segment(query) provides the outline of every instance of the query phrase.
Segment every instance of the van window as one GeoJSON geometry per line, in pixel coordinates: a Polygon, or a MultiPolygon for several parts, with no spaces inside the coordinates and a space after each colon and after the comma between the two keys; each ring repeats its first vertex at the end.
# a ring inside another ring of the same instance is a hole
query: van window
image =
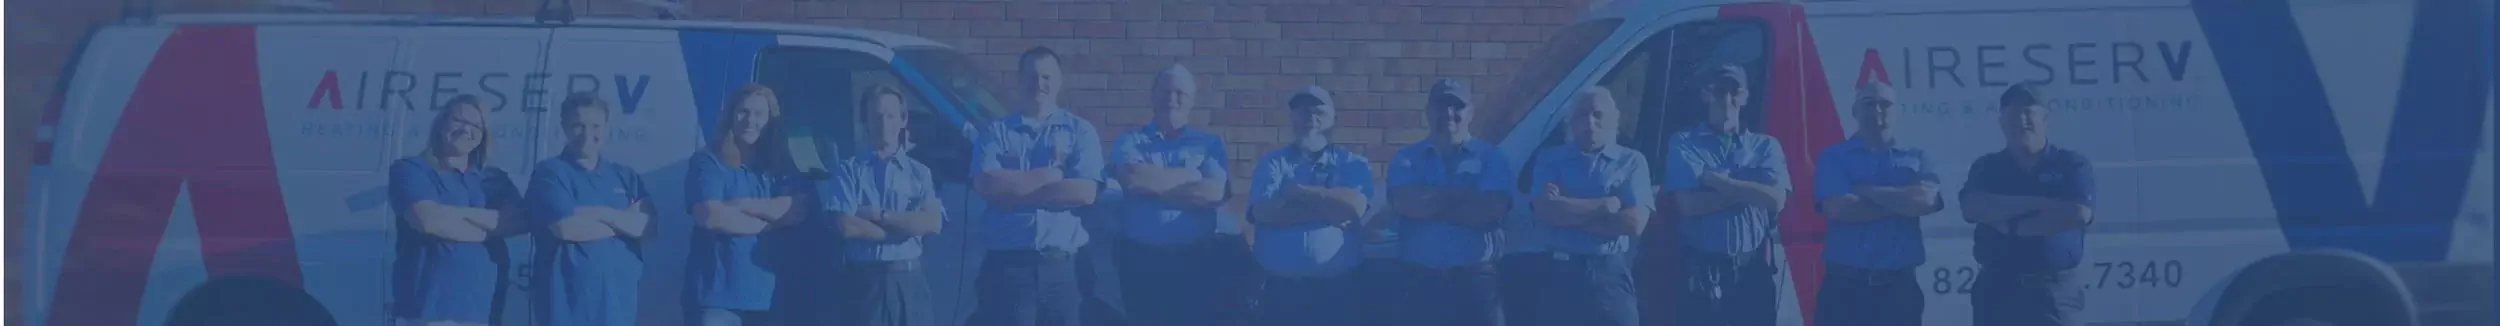
{"type": "MultiPolygon", "coordinates": [[[[935,111],[922,90],[911,87],[882,59],[861,53],[818,48],[791,47],[766,50],[760,55],[757,68],[757,81],[774,88],[783,107],[781,144],[777,147],[788,149],[788,170],[821,177],[827,164],[853,155],[866,147],[864,131],[858,121],[860,97],[873,86],[886,85],[904,92],[911,140],[914,145],[909,154],[934,169],[966,169],[964,156],[969,155],[969,144],[943,114],[935,111]]],[[[954,174],[938,174],[941,182],[962,177],[954,174]]]]}
{"type": "Polygon", "coordinates": [[[958,51],[940,49],[900,50],[896,57],[897,65],[910,72],[918,74],[940,89],[936,91],[963,109],[968,121],[986,121],[990,118],[1007,115],[1007,108],[999,102],[994,91],[1004,89],[998,87],[1005,84],[993,79],[996,75],[977,65],[967,56],[958,51]]]}
{"type": "MultiPolygon", "coordinates": [[[[1703,123],[1707,118],[1707,112],[1701,110],[1700,84],[1691,76],[1720,65],[1734,65],[1745,69],[1749,99],[1739,118],[1744,127],[1759,131],[1764,126],[1763,99],[1769,92],[1762,87],[1773,82],[1765,79],[1767,35],[1763,24],[1755,20],[1719,20],[1685,23],[1646,38],[1600,79],[1600,83],[1616,93],[1625,126],[1621,133],[1621,143],[1652,158],[1653,171],[1662,170],[1667,162],[1662,160],[1670,135],[1703,123]]],[[[1653,177],[1663,179],[1663,174],[1653,173],[1653,177]]]]}
{"type": "Polygon", "coordinates": [[[1587,56],[1622,24],[1621,19],[1606,19],[1580,23],[1566,27],[1549,39],[1541,52],[1527,60],[1513,79],[1484,106],[1478,107],[1478,124],[1472,128],[1483,139],[1504,140],[1508,133],[1560,80],[1585,61],[1587,56]]]}

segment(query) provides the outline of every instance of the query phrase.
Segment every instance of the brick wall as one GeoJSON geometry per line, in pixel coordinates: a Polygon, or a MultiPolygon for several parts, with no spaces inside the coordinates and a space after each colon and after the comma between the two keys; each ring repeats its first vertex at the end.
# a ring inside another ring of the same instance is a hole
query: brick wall
{"type": "MultiPolygon", "coordinates": [[[[694,19],[805,23],[876,29],[924,36],[962,48],[1004,78],[1013,74],[1015,54],[1034,45],[1049,45],[1064,55],[1066,105],[1105,128],[1106,137],[1147,121],[1148,91],[1154,73],[1170,63],[1183,62],[1199,75],[1203,124],[1229,141],[1235,171],[1250,171],[1250,160],[1277,147],[1290,133],[1280,101],[1299,87],[1315,83],[1335,91],[1342,111],[1338,140],[1382,163],[1395,148],[1424,137],[1420,111],[1424,89],[1435,77],[1456,77],[1475,87],[1479,99],[1502,87],[1523,58],[1538,51],[1544,37],[1585,10],[1585,0],[1264,0],[1174,1],[1066,0],[1046,1],[736,0],[691,0],[694,19]]],[[[28,136],[33,128],[20,128],[54,92],[56,76],[72,47],[92,25],[116,19],[121,0],[35,0],[8,2],[8,109],[13,132],[28,136]]],[[[421,13],[443,15],[529,15],[535,0],[334,0],[339,12],[421,13]]],[[[159,0],[160,12],[256,12],[277,10],[253,0],[159,0]]],[[[653,10],[619,0],[588,0],[576,9],[591,16],[650,16],[653,10]]]]}

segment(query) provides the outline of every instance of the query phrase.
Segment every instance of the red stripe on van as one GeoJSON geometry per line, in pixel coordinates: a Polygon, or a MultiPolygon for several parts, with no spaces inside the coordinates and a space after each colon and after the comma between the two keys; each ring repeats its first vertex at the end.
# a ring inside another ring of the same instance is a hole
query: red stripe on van
{"type": "MultiPolygon", "coordinates": [[[[126,325],[136,323],[142,296],[151,295],[146,284],[178,195],[187,185],[201,240],[199,244],[209,279],[246,275],[272,278],[300,286],[301,277],[276,175],[273,154],[260,95],[254,28],[249,26],[195,26],[178,28],[164,43],[137,85],[97,166],[96,175],[84,199],[66,249],[48,324],[75,325],[126,325]]],[[[190,289],[155,289],[158,296],[177,296],[190,289]]]]}
{"type": "Polygon", "coordinates": [[[1795,286],[1800,314],[1805,326],[1815,325],[1811,312],[1816,310],[1816,295],[1824,273],[1822,237],[1826,228],[1826,218],[1813,210],[1813,187],[1814,155],[1821,150],[1845,138],[1835,109],[1831,92],[1802,6],[1794,4],[1753,4],[1721,7],[1720,18],[1759,18],[1767,24],[1773,37],[1768,82],[1761,86],[1769,91],[1764,104],[1767,134],[1783,141],[1793,191],[1778,220],[1789,273],[1795,286]]]}

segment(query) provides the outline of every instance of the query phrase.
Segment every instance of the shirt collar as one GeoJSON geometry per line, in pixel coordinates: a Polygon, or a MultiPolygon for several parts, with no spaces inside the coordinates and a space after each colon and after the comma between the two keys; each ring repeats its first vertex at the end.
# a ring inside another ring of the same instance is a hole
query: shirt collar
{"type": "MultiPolygon", "coordinates": [[[[1594,156],[1600,159],[1610,161],[1621,160],[1624,156],[1628,155],[1633,151],[1619,144],[1610,144],[1599,150],[1594,156]]],[[[1587,153],[1581,152],[1585,155],[1587,153]]]]}
{"type": "Polygon", "coordinates": [[[1195,125],[1182,125],[1174,134],[1167,135],[1160,129],[1161,122],[1155,122],[1146,124],[1141,126],[1135,131],[1148,140],[1157,141],[1188,138],[1193,136],[1200,131],[1195,125]]]}
{"type": "Polygon", "coordinates": [[[903,159],[907,158],[907,152],[898,150],[892,157],[879,157],[874,149],[863,149],[858,151],[857,158],[864,161],[880,163],[890,163],[897,162],[903,159]]]}
{"type": "Polygon", "coordinates": [[[1022,127],[1030,129],[1037,129],[1047,126],[1061,123],[1065,118],[1068,113],[1064,108],[1049,108],[1044,110],[1047,112],[1038,120],[1034,120],[1028,116],[1020,113],[1009,115],[1013,119],[1010,126],[1015,127],[1022,127]]]}

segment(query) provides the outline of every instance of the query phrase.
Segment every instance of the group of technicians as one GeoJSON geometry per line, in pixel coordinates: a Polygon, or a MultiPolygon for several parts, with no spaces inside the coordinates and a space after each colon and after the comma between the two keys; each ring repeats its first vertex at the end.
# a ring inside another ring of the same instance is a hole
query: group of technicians
{"type": "MultiPolygon", "coordinates": [[[[1739,123],[1748,98],[1746,72],[1735,66],[1708,67],[1694,80],[1707,120],[1670,136],[1663,149],[1648,153],[1618,144],[1621,116],[1611,91],[1596,86],[1575,92],[1568,103],[1570,142],[1537,152],[1529,171],[1469,130],[1474,109],[1467,88],[1447,78],[1431,85],[1425,113],[1430,134],[1389,158],[1385,192],[1374,189],[1371,160],[1333,142],[1338,103],[1326,89],[1310,86],[1287,98],[1294,140],[1258,159],[1250,177],[1247,221],[1227,220],[1215,211],[1231,198],[1224,141],[1192,124],[1196,77],[1177,63],[1156,77],[1150,123],[1118,134],[1107,154],[1093,124],[1058,105],[1061,60],[1048,48],[1033,48],[1018,58],[1025,101],[1011,115],[973,125],[972,189],[990,205],[965,231],[951,230],[929,167],[911,157],[906,95],[892,86],[873,86],[854,97],[860,149],[829,165],[830,177],[810,180],[767,169],[764,139],[782,115],[773,89],[749,84],[729,97],[715,143],[693,156],[685,193],[693,223],[686,312],[699,325],[938,325],[926,274],[921,271],[922,239],[943,232],[971,232],[983,254],[971,325],[1080,325],[1086,294],[1079,282],[1079,250],[1114,250],[1130,323],[1136,325],[1623,325],[1772,325],[1778,304],[1773,231],[1791,187],[1780,141],[1739,123]],[[1106,203],[1119,243],[1095,245],[1076,209],[1106,203]],[[1639,246],[1643,233],[1673,239],[1673,248],[1639,246]],[[822,265],[791,257],[837,257],[822,265]],[[1372,196],[1388,196],[1373,215],[1372,196]],[[1678,219],[1652,226],[1652,215],[1678,219]]],[[[536,164],[526,193],[487,162],[486,116],[474,97],[457,97],[439,110],[422,153],[393,163],[389,191],[401,231],[392,314],[399,325],[488,325],[509,314],[534,325],[632,325],[638,317],[643,238],[653,226],[649,191],[634,169],[602,158],[610,106],[590,94],[573,94],[558,107],[565,144],[562,155],[536,164]],[[499,242],[509,236],[531,242],[534,253],[513,253],[499,242]],[[515,290],[526,308],[500,309],[515,290]],[[527,273],[511,273],[516,260],[536,266],[527,273]]],[[[1967,221],[1978,224],[1974,323],[1984,325],[2074,325],[2082,293],[2065,271],[2077,265],[2092,204],[2091,169],[2081,155],[2045,143],[2044,99],[2038,88],[2019,84],[2003,93],[2000,113],[2006,149],[1977,159],[1957,200],[1967,221]]],[[[1925,300],[1911,270],[1925,261],[1919,220],[1946,205],[1924,152],[1892,137],[1893,90],[1874,82],[1859,89],[1852,111],[1861,128],[1815,158],[1813,207],[1831,219],[1824,258],[1828,265],[1815,314],[1822,325],[1918,325],[1925,300]]]]}

